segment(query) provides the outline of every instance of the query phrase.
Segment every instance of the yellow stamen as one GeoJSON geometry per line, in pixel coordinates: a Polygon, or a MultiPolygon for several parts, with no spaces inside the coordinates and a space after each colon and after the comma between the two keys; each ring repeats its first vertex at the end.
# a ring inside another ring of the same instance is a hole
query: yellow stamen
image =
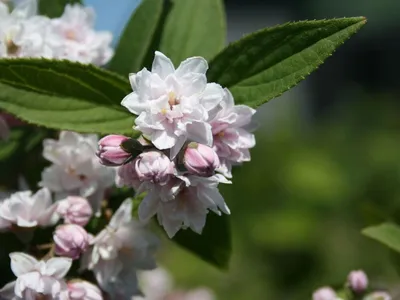
{"type": "Polygon", "coordinates": [[[217,134],[219,138],[220,136],[221,138],[224,137],[225,133],[225,132],[222,131],[217,134]]]}

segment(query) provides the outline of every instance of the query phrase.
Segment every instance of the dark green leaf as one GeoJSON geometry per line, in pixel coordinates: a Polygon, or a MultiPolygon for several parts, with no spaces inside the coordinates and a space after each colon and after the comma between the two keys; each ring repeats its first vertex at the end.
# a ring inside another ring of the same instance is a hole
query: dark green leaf
{"type": "Polygon", "coordinates": [[[230,229],[229,216],[225,215],[219,216],[213,213],[208,214],[206,225],[201,235],[198,234],[190,230],[180,230],[172,240],[199,257],[205,261],[221,269],[228,269],[232,250],[231,241],[231,234],[230,229]]]}
{"type": "Polygon", "coordinates": [[[68,4],[82,4],[82,0],[39,0],[39,14],[42,15],[49,16],[47,17],[53,18],[61,16],[64,11],[65,6],[68,4]]]}
{"type": "Polygon", "coordinates": [[[249,35],[230,45],[211,61],[208,76],[209,81],[216,82],[230,89],[234,96],[236,103],[241,103],[256,107],[278,96],[298,83],[313,71],[317,69],[333,52],[351,36],[357,32],[367,21],[364,17],[295,22],[265,29],[249,35]]]}
{"type": "Polygon", "coordinates": [[[26,121],[51,128],[84,132],[132,134],[132,128],[134,117],[120,105],[121,100],[132,90],[127,80],[112,73],[95,67],[66,61],[55,61],[40,59],[5,59],[0,61],[0,107],[26,121]]]}
{"type": "Polygon", "coordinates": [[[363,229],[362,233],[367,236],[378,241],[399,253],[400,253],[400,228],[398,225],[391,223],[382,223],[382,224],[375,226],[368,227],[363,229]]]}
{"type": "Polygon", "coordinates": [[[126,76],[130,73],[139,71],[143,67],[144,67],[146,55],[148,52],[156,32],[157,27],[161,19],[163,10],[163,0],[144,0],[138,8],[134,11],[130,20],[126,26],[115,52],[114,56],[109,65],[109,69],[126,76]]]}
{"type": "Polygon", "coordinates": [[[169,57],[176,64],[191,56],[202,56],[209,60],[224,48],[226,41],[226,23],[223,2],[222,0],[172,0],[172,8],[167,18],[162,36],[159,50],[169,57]]]}

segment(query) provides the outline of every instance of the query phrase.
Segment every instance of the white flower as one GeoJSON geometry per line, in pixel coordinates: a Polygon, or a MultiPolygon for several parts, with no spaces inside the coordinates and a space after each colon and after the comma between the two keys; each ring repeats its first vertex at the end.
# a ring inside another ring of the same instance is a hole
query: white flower
{"type": "Polygon", "coordinates": [[[0,57],[47,57],[49,58],[53,56],[53,50],[48,41],[48,28],[50,20],[48,18],[40,16],[36,16],[37,4],[37,0],[25,0],[18,4],[10,14],[7,7],[4,3],[0,3],[0,57]]]}
{"type": "Polygon", "coordinates": [[[95,13],[92,8],[84,7],[78,4],[73,5],[67,5],[63,14],[60,18],[52,19],[51,22],[51,30],[54,38],[53,43],[63,50],[58,54],[57,58],[67,59],[72,61],[76,61],[89,64],[102,65],[106,64],[111,58],[113,54],[113,50],[110,46],[112,39],[112,34],[109,32],[98,32],[94,31],[94,25],[95,13]]]}
{"type": "Polygon", "coordinates": [[[68,300],[68,293],[67,286],[63,279],[70,268],[72,263],[71,259],[62,257],[52,258],[47,261],[38,261],[33,257],[27,254],[18,252],[10,253],[11,263],[11,268],[17,279],[17,280],[6,285],[0,291],[0,296],[8,300],[38,299],[39,296],[51,296],[51,299],[68,300]]]}
{"type": "Polygon", "coordinates": [[[99,288],[89,282],[80,280],[75,280],[77,281],[68,281],[69,300],[103,300],[102,294],[99,288]]]}
{"type": "Polygon", "coordinates": [[[149,271],[139,272],[139,279],[143,292],[143,296],[134,297],[133,300],[159,300],[163,299],[178,300],[212,300],[215,298],[211,291],[205,288],[199,288],[194,290],[186,291],[181,291],[179,290],[173,291],[173,282],[171,277],[163,268],[159,268],[149,271]]]}
{"type": "Polygon", "coordinates": [[[246,127],[250,125],[252,120],[252,116],[255,114],[256,110],[244,105],[234,105],[234,100],[232,94],[225,88],[225,96],[218,106],[210,115],[209,121],[212,127],[214,145],[214,149],[217,153],[220,159],[221,166],[219,170],[222,173],[227,177],[231,177],[231,170],[232,164],[243,163],[241,162],[250,161],[250,154],[249,149],[255,146],[255,138],[253,134],[248,131],[246,127]]]}
{"type": "Polygon", "coordinates": [[[54,225],[58,219],[56,212],[57,204],[52,204],[51,195],[48,189],[44,188],[33,195],[31,191],[16,192],[2,202],[0,204],[0,229],[5,229],[9,228],[13,225],[20,227],[26,227],[47,226],[54,225]]]}
{"type": "Polygon", "coordinates": [[[148,221],[152,216],[157,215],[160,225],[164,228],[171,239],[181,228],[185,229],[189,227],[200,235],[205,225],[207,215],[210,210],[221,216],[221,211],[226,214],[231,214],[222,196],[217,189],[220,182],[225,183],[231,183],[219,174],[210,177],[200,177],[192,175],[185,177],[181,176],[171,180],[165,186],[152,185],[148,182],[144,182],[139,189],[140,192],[144,190],[149,191],[139,206],[139,218],[143,221],[148,221]]]}
{"type": "Polygon", "coordinates": [[[217,105],[223,92],[222,88],[216,84],[207,84],[206,72],[208,68],[206,60],[200,57],[189,58],[182,62],[176,71],[170,59],[160,52],[156,52],[151,72],[145,68],[136,74],[130,74],[130,81],[134,92],[125,97],[121,104],[134,114],[138,115],[135,121],[137,125],[135,129],[140,131],[151,140],[154,145],[160,150],[172,148],[171,153],[172,158],[176,155],[186,140],[194,141],[211,146],[212,142],[211,126],[206,122],[208,115],[208,111],[217,105]]]}
{"type": "Polygon", "coordinates": [[[144,297],[138,296],[140,297],[134,297],[134,300],[144,299],[149,300],[154,300],[165,299],[172,288],[173,284],[172,278],[166,270],[162,268],[158,268],[153,270],[147,271],[143,271],[139,273],[139,280],[144,297]]]}
{"type": "Polygon", "coordinates": [[[137,278],[136,271],[142,269],[147,270],[155,268],[155,263],[153,255],[158,245],[158,239],[150,233],[141,225],[132,218],[132,203],[131,199],[126,199],[112,217],[108,226],[97,235],[91,243],[93,246],[89,251],[85,253],[82,260],[81,269],[88,269],[93,271],[100,287],[112,295],[112,299],[128,299],[133,296],[140,293],[137,284],[137,278]]]}
{"type": "Polygon", "coordinates": [[[72,132],[64,131],[60,133],[60,140],[45,139],[44,144],[43,156],[54,164],[45,169],[42,174],[42,180],[39,184],[50,189],[52,191],[58,193],[59,197],[63,197],[67,195],[79,195],[88,199],[93,208],[94,212],[98,213],[100,208],[101,200],[103,200],[105,190],[113,184],[115,176],[115,171],[100,164],[95,154],[96,152],[98,139],[96,135],[82,135],[72,132]]]}

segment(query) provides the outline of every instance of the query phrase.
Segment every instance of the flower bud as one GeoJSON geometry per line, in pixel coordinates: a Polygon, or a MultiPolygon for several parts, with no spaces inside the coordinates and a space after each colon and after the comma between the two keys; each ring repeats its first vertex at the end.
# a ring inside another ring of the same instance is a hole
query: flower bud
{"type": "Polygon", "coordinates": [[[328,287],[323,287],[321,288],[320,288],[313,293],[313,300],[336,300],[337,298],[335,291],[332,288],[328,287]]]}
{"type": "Polygon", "coordinates": [[[99,288],[90,282],[78,280],[76,281],[69,281],[67,284],[68,288],[69,300],[103,300],[102,294],[99,288]]]}
{"type": "Polygon", "coordinates": [[[89,238],[88,234],[83,227],[73,224],[60,225],[62,226],[57,227],[53,237],[55,244],[55,252],[57,255],[64,256],[74,259],[78,259],[82,253],[83,253],[88,249],[89,245],[89,238]]]}
{"type": "Polygon", "coordinates": [[[381,291],[377,291],[379,292],[374,292],[370,294],[365,297],[365,300],[392,300],[392,298],[388,293],[381,291]]]}
{"type": "Polygon", "coordinates": [[[118,135],[108,135],[103,138],[98,142],[99,148],[96,154],[100,159],[100,163],[106,166],[118,166],[123,164],[131,155],[131,154],[127,152],[120,146],[122,142],[130,139],[124,136],[118,135]]]}
{"type": "Polygon", "coordinates": [[[192,174],[199,175],[199,176],[208,177],[214,175],[215,169],[219,167],[220,163],[218,156],[215,151],[211,148],[207,146],[200,144],[192,142],[188,146],[185,151],[184,156],[184,164],[187,170],[192,174]]]}
{"type": "Polygon", "coordinates": [[[139,155],[135,161],[135,169],[139,180],[144,181],[148,181],[162,185],[166,183],[169,179],[171,175],[173,175],[175,170],[174,165],[166,155],[161,152],[157,151],[148,151],[150,152],[145,152],[139,155]]]}
{"type": "Polygon", "coordinates": [[[354,293],[359,293],[364,292],[367,288],[368,284],[368,280],[367,276],[364,271],[360,270],[356,271],[352,271],[348,276],[348,284],[352,291],[356,292],[354,293]]]}
{"type": "Polygon", "coordinates": [[[66,199],[61,201],[58,206],[57,211],[63,218],[65,223],[76,224],[81,226],[85,226],[89,221],[93,213],[92,208],[90,204],[87,199],[77,196],[70,196],[66,199]]]}

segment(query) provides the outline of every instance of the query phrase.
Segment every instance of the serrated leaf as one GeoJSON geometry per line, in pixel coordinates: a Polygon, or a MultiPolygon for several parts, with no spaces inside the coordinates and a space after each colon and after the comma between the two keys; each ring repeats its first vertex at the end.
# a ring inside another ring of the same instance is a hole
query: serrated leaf
{"type": "Polygon", "coordinates": [[[167,18],[160,45],[160,51],[169,57],[176,65],[185,59],[192,56],[202,56],[208,60],[215,56],[218,52],[222,50],[226,43],[226,24],[223,0],[173,0],[171,10],[167,18]]]}
{"type": "Polygon", "coordinates": [[[66,61],[56,61],[41,59],[2,59],[0,63],[0,107],[28,122],[60,130],[72,130],[82,132],[133,134],[132,129],[134,117],[120,105],[121,100],[130,90],[129,81],[112,73],[93,66],[79,64],[66,61]]]}
{"type": "Polygon", "coordinates": [[[117,47],[113,58],[109,64],[108,68],[123,75],[127,75],[132,72],[137,72],[144,66],[146,57],[151,45],[159,23],[161,19],[163,10],[164,0],[144,0],[140,5],[133,13],[130,20],[126,25],[117,47]]]}
{"type": "Polygon", "coordinates": [[[39,14],[47,16],[51,18],[55,18],[61,16],[64,11],[65,6],[68,4],[83,4],[81,0],[39,0],[39,14]]]}
{"type": "Polygon", "coordinates": [[[172,240],[184,248],[190,251],[203,260],[215,266],[220,269],[228,269],[232,250],[231,241],[231,236],[229,220],[229,216],[225,215],[219,216],[211,212],[207,217],[207,221],[205,226],[201,235],[198,234],[190,230],[180,230],[172,240]]]}
{"type": "Polygon", "coordinates": [[[398,225],[391,223],[382,223],[382,224],[375,226],[368,227],[362,230],[362,234],[375,240],[378,241],[399,253],[400,253],[400,228],[398,225]]]}
{"type": "Polygon", "coordinates": [[[249,35],[232,44],[225,49],[214,59],[210,63],[210,68],[207,75],[209,81],[216,82],[230,89],[235,98],[235,102],[257,107],[273,98],[278,96],[298,83],[313,71],[317,69],[335,50],[362,27],[367,22],[364,17],[347,18],[312,21],[303,21],[291,23],[265,29],[249,35]]]}

